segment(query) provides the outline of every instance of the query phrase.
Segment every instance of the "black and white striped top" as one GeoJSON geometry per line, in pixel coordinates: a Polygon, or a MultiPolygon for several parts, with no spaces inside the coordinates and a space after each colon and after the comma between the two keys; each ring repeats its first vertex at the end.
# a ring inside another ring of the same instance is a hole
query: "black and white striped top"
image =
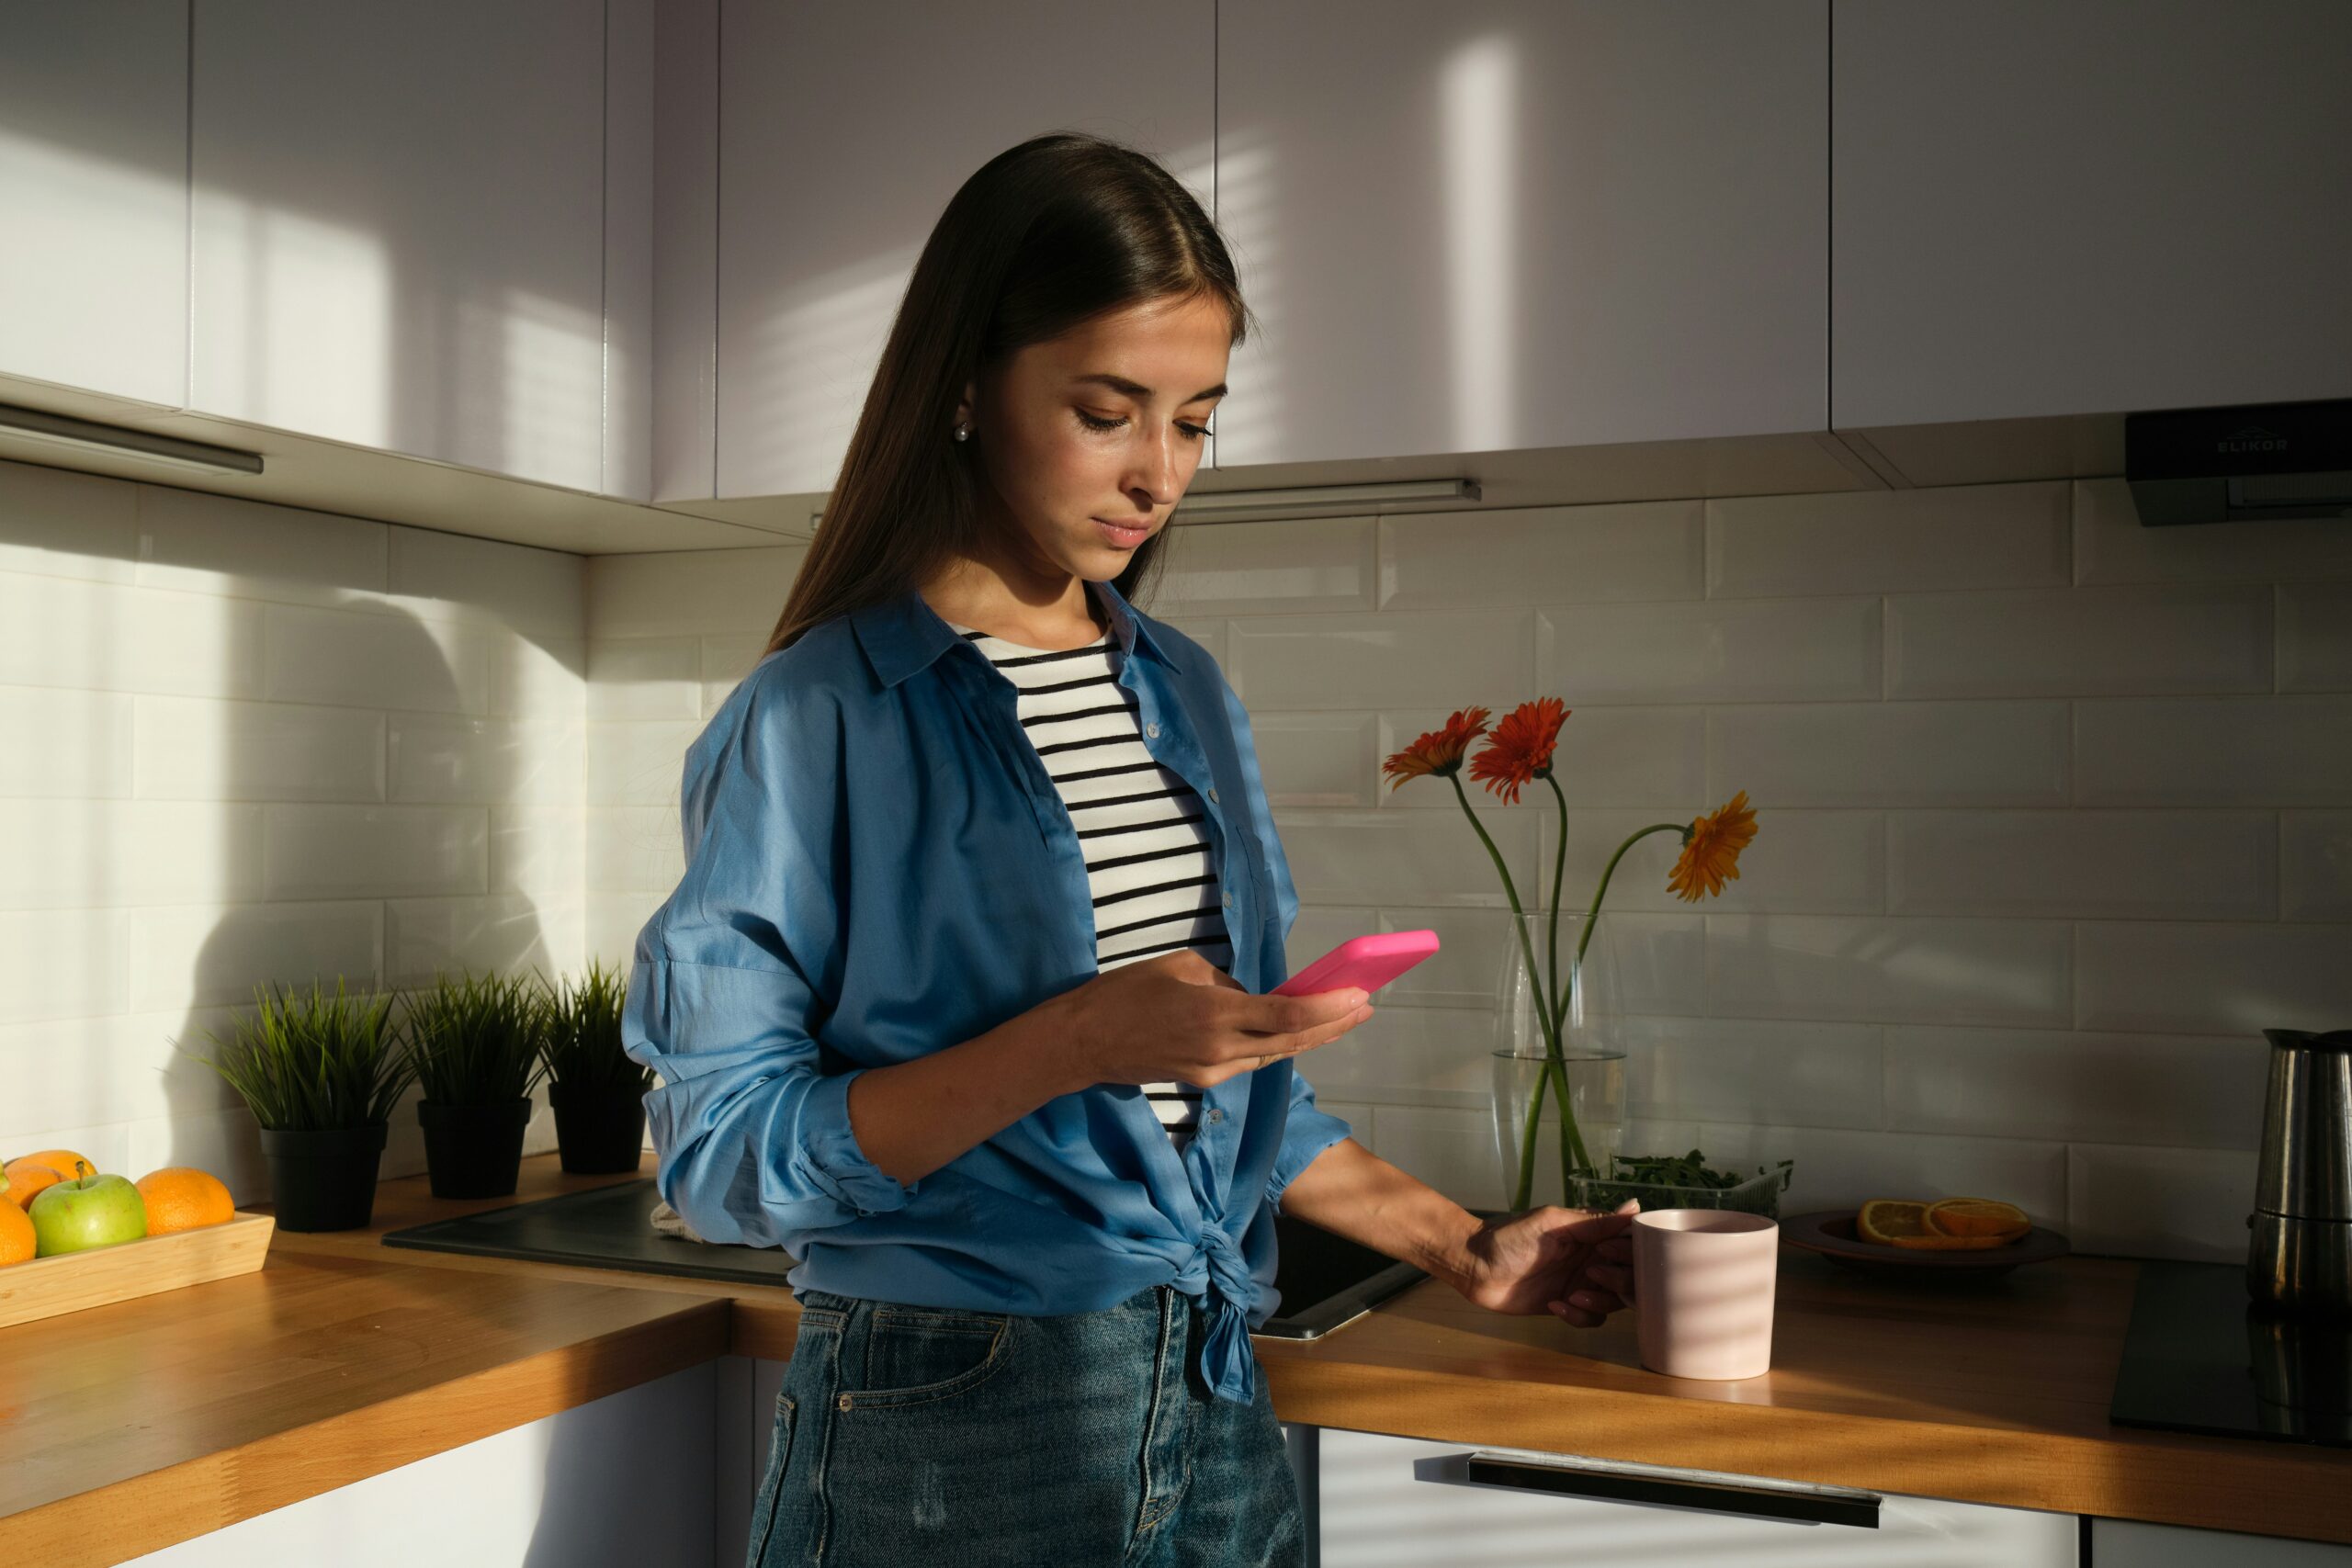
{"type": "MultiPolygon", "coordinates": [[[[1143,742],[1133,695],[1116,681],[1122,650],[1107,629],[1087,646],[1052,651],[1017,644],[950,622],[950,626],[974,644],[1017,686],[1016,714],[1069,812],[1085,857],[1093,908],[1098,971],[1188,946],[1228,971],[1233,956],[1204,818],[1205,806],[1180,775],[1158,763],[1143,742]]],[[[1179,1080],[1140,1086],[1180,1153],[1197,1130],[1201,1090],[1179,1080]]]]}

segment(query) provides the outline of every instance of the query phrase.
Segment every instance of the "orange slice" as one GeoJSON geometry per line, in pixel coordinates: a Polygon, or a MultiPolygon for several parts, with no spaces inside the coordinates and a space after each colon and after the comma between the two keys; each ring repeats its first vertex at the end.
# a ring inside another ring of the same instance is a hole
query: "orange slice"
{"type": "Polygon", "coordinates": [[[1947,1198],[1928,1206],[1923,1225],[1931,1234],[1959,1237],[1993,1236],[1998,1241],[2013,1240],[2032,1229],[2030,1218],[2017,1206],[1999,1201],[1972,1198],[1947,1198]]]}
{"type": "Polygon", "coordinates": [[[1862,1205],[1857,1215],[1857,1231],[1864,1239],[1883,1244],[1897,1244],[1904,1236],[1917,1237],[1928,1235],[1925,1216],[1928,1204],[1914,1201],[1871,1200],[1862,1205]]]}
{"type": "Polygon", "coordinates": [[[1987,1249],[2008,1245],[2017,1238],[2013,1235],[1953,1235],[1936,1234],[1893,1236],[1891,1245],[1910,1249],[1928,1250],[1968,1250],[1987,1249]]]}

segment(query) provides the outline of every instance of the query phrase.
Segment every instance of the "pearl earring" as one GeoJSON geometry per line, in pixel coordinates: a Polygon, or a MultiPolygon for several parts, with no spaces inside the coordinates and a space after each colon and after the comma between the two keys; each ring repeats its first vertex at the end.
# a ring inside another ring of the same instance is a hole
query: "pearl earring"
{"type": "Polygon", "coordinates": [[[958,441],[963,441],[968,439],[970,433],[970,427],[959,424],[954,429],[954,438],[958,441]]]}

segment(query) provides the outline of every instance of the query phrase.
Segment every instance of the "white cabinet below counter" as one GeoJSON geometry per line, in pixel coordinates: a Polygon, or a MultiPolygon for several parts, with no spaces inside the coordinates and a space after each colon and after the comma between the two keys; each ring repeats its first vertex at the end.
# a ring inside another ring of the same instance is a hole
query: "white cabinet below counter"
{"type": "Polygon", "coordinates": [[[1736,1486],[1690,1489],[1691,1506],[1666,1506],[1582,1496],[1471,1481],[1464,1472],[1468,1455],[1484,1452],[1543,1461],[1551,1456],[1326,1427],[1314,1432],[1319,1568],[1521,1568],[1538,1563],[1575,1563],[1579,1568],[2078,1568],[2080,1528],[2078,1516],[1877,1494],[1876,1528],[1768,1517],[1742,1511],[1736,1486]]]}

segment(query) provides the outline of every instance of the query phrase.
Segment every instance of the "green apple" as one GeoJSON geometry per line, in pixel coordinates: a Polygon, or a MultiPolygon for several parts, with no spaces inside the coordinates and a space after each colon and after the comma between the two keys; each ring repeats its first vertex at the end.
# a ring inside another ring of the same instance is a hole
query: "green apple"
{"type": "Polygon", "coordinates": [[[76,1179],[57,1181],[36,1195],[28,1211],[35,1230],[36,1257],[45,1257],[109,1246],[143,1237],[148,1228],[144,1201],[134,1183],[120,1175],[90,1173],[76,1179]]]}

